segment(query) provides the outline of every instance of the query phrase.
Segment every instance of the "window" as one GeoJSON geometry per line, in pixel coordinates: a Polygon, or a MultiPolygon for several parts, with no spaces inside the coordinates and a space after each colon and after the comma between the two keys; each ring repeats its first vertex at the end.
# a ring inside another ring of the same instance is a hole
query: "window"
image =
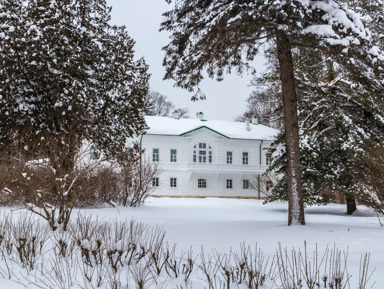
{"type": "Polygon", "coordinates": [[[204,151],[200,150],[199,153],[199,154],[198,158],[200,163],[204,163],[208,162],[206,160],[207,155],[206,157],[206,151],[204,151]]]}
{"type": "Polygon", "coordinates": [[[170,162],[177,162],[177,150],[175,149],[171,149],[170,152],[170,162]]]}
{"type": "Polygon", "coordinates": [[[248,152],[243,152],[242,162],[244,165],[248,165],[248,152]]]}
{"type": "Polygon", "coordinates": [[[227,158],[226,163],[228,164],[232,164],[232,158],[233,160],[232,156],[232,152],[229,152],[228,150],[227,154],[227,158]]]}
{"type": "Polygon", "coordinates": [[[207,184],[206,179],[198,179],[198,188],[206,188],[207,186],[207,184]]]}
{"type": "Polygon", "coordinates": [[[159,179],[160,178],[156,177],[152,179],[152,186],[154,187],[158,187],[159,185],[159,179]]]}
{"type": "Polygon", "coordinates": [[[159,162],[159,149],[155,148],[153,150],[152,156],[152,160],[155,162],[159,162]]]}
{"type": "Polygon", "coordinates": [[[226,182],[226,188],[228,189],[232,189],[233,188],[233,184],[232,179],[227,179],[226,182]]]}
{"type": "Polygon", "coordinates": [[[269,165],[267,166],[271,165],[272,161],[272,159],[268,157],[266,157],[266,165],[269,165]]]}
{"type": "Polygon", "coordinates": [[[170,178],[170,187],[177,187],[177,179],[175,178],[170,178]]]}
{"type": "Polygon", "coordinates": [[[199,143],[199,144],[194,146],[193,155],[193,162],[206,163],[212,163],[212,150],[211,146],[210,146],[205,143],[199,143]]]}
{"type": "Polygon", "coordinates": [[[243,189],[249,189],[249,180],[248,179],[244,179],[243,182],[243,189]]]}
{"type": "Polygon", "coordinates": [[[90,158],[91,160],[95,160],[99,158],[99,151],[95,145],[92,145],[90,148],[90,158]]]}
{"type": "Polygon", "coordinates": [[[273,186],[273,185],[272,181],[266,181],[266,190],[267,192],[271,190],[272,190],[273,186]]]}

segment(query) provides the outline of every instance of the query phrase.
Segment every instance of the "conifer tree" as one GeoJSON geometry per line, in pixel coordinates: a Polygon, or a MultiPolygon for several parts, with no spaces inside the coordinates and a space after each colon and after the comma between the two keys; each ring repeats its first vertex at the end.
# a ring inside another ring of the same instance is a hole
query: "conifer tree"
{"type": "MultiPolygon", "coordinates": [[[[307,0],[285,1],[245,0],[240,1],[226,0],[193,0],[191,1],[176,1],[173,10],[164,14],[166,18],[161,29],[171,31],[171,42],[165,47],[166,55],[164,61],[167,70],[165,78],[175,80],[178,86],[191,90],[199,84],[203,77],[203,70],[207,71],[209,76],[222,80],[225,71],[230,72],[234,68],[239,73],[249,66],[249,63],[259,51],[260,47],[267,42],[273,43],[279,63],[285,126],[285,140],[287,165],[288,215],[288,224],[305,224],[301,183],[299,136],[299,127],[297,113],[297,99],[292,50],[296,47],[305,47],[310,50],[316,48],[330,55],[337,56],[345,62],[350,62],[351,74],[362,69],[367,72],[363,75],[357,74],[363,79],[371,81],[376,73],[380,73],[378,63],[384,59],[376,47],[372,47],[370,35],[360,20],[359,16],[345,6],[332,1],[311,1],[307,0]]],[[[382,87],[381,81],[372,81],[373,85],[382,87]]]]}
{"type": "MultiPolygon", "coordinates": [[[[362,204],[366,204],[374,208],[381,208],[382,193],[369,184],[368,177],[361,178],[362,171],[369,171],[363,167],[367,166],[372,172],[372,163],[377,163],[377,156],[370,147],[379,147],[384,140],[384,129],[383,90],[378,86],[372,85],[372,80],[361,78],[359,72],[351,73],[350,63],[342,61],[342,59],[315,49],[311,51],[298,47],[294,50],[295,74],[299,99],[300,125],[301,136],[300,141],[304,203],[327,203],[334,200],[337,193],[342,193],[346,196],[347,204],[347,213],[351,214],[356,208],[356,199],[362,204]],[[371,160],[371,164],[367,164],[367,160],[371,160]]],[[[269,196],[269,200],[286,199],[286,176],[275,189],[273,194],[269,196]]],[[[284,172],[286,155],[282,154],[274,163],[273,169],[284,172]]],[[[261,79],[265,82],[273,83],[273,77],[276,73],[277,68],[271,65],[269,72],[261,79]]],[[[372,25],[372,34],[378,36],[373,39],[376,45],[380,46],[380,30],[372,25]]],[[[365,18],[369,20],[368,25],[375,15],[368,13],[365,18]]],[[[275,63],[272,54],[269,58],[271,64],[275,63]]]]}
{"type": "Polygon", "coordinates": [[[11,140],[15,141],[25,153],[34,154],[29,157],[34,159],[41,151],[60,176],[73,169],[74,156],[84,140],[90,141],[107,154],[112,155],[118,153],[124,146],[125,139],[132,136],[145,128],[144,115],[145,96],[148,90],[148,81],[147,66],[143,59],[135,61],[133,48],[134,42],[128,35],[124,27],[111,26],[109,22],[111,9],[104,0],[32,0],[28,1],[16,0],[1,0],[0,5],[0,143],[3,150],[11,140]]]}

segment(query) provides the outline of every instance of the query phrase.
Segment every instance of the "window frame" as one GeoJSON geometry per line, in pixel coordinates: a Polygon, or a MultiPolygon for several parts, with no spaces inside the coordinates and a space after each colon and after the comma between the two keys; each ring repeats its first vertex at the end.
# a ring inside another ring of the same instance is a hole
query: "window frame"
{"type": "Polygon", "coordinates": [[[243,179],[243,189],[249,189],[249,179],[243,179]]]}
{"type": "Polygon", "coordinates": [[[228,164],[232,164],[233,162],[233,152],[231,151],[227,151],[226,154],[226,163],[228,164]]]}
{"type": "Polygon", "coordinates": [[[177,162],[177,149],[170,149],[170,162],[173,163],[177,162]],[[174,150],[174,154],[173,152],[174,150]]]}
{"type": "Polygon", "coordinates": [[[213,162],[213,158],[212,147],[206,143],[201,143],[203,142],[196,144],[195,144],[193,148],[193,162],[196,163],[211,163],[213,162]]]}
{"type": "Polygon", "coordinates": [[[243,152],[242,155],[242,164],[244,165],[248,165],[249,163],[249,153],[247,152],[243,152]]]}
{"type": "Polygon", "coordinates": [[[207,180],[202,178],[199,178],[198,181],[198,188],[207,188],[207,180]]]}
{"type": "Polygon", "coordinates": [[[171,177],[170,180],[170,187],[172,188],[176,188],[177,186],[177,178],[175,177],[171,177]]]}
{"type": "Polygon", "coordinates": [[[153,178],[152,179],[152,187],[159,187],[159,177],[155,177],[153,178]]]}
{"type": "Polygon", "coordinates": [[[152,161],[155,162],[159,162],[159,158],[160,160],[159,156],[160,152],[159,148],[153,148],[152,151],[152,161]],[[154,151],[158,150],[157,151],[157,152],[154,151]]]}
{"type": "Polygon", "coordinates": [[[232,189],[233,187],[233,180],[231,179],[226,179],[226,188],[228,189],[232,189]]]}

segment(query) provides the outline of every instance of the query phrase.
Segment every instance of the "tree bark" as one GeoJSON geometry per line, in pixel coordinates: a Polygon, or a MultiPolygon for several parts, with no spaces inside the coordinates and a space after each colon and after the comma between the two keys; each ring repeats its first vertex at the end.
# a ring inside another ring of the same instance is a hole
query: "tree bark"
{"type": "Polygon", "coordinates": [[[356,210],[357,209],[356,205],[356,201],[354,197],[350,197],[346,196],[347,211],[347,215],[352,215],[356,210]]]}
{"type": "Polygon", "coordinates": [[[289,39],[284,31],[278,29],[276,32],[277,52],[280,68],[280,77],[282,89],[285,129],[287,164],[288,204],[288,225],[297,224],[305,225],[304,210],[301,181],[300,155],[299,140],[299,132],[297,108],[297,99],[294,80],[294,73],[292,56],[291,51],[291,47],[289,39]]]}

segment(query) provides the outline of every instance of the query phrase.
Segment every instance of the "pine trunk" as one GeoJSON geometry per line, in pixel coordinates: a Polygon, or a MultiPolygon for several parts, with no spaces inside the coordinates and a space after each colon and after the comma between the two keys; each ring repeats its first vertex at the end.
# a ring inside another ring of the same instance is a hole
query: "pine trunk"
{"type": "Polygon", "coordinates": [[[357,209],[355,197],[350,197],[346,196],[347,211],[347,215],[352,215],[356,210],[357,209]]]}
{"type": "Polygon", "coordinates": [[[288,225],[297,224],[305,225],[304,209],[303,204],[301,181],[300,156],[299,139],[299,132],[297,108],[297,99],[294,81],[294,73],[290,42],[285,32],[281,30],[277,30],[276,33],[277,49],[277,53],[280,66],[283,103],[284,112],[285,132],[286,143],[287,163],[288,207],[288,225]]]}

